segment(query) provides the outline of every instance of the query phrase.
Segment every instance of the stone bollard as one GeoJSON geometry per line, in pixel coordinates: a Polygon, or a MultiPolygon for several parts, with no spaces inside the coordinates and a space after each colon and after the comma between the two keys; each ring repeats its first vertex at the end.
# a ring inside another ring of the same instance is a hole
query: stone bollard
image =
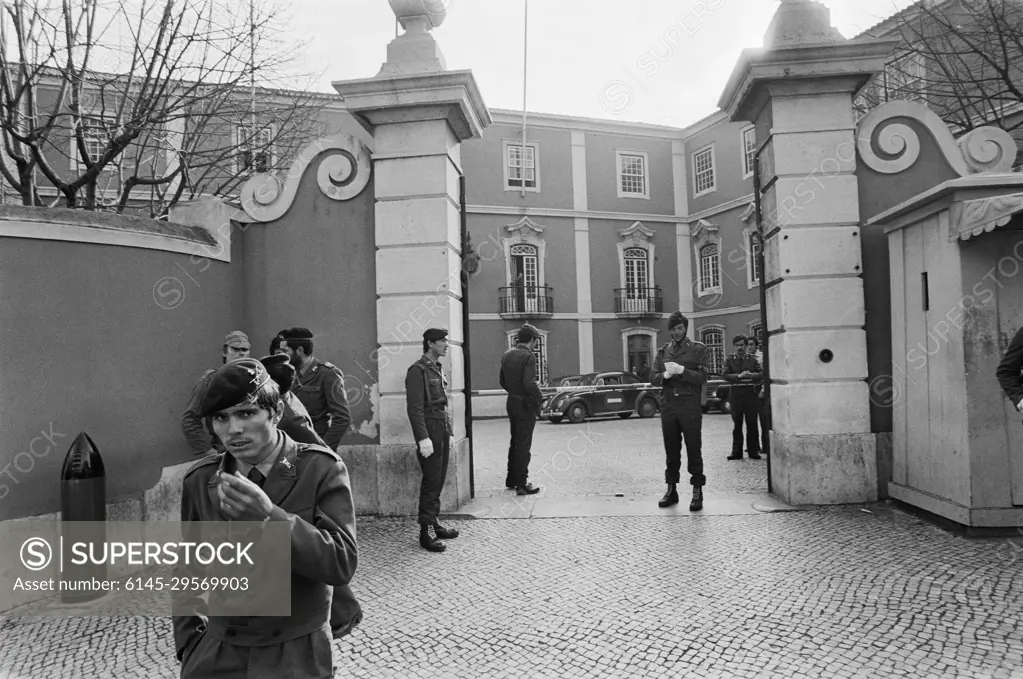
{"type": "Polygon", "coordinates": [[[106,534],[105,525],[106,515],[105,470],[100,454],[90,437],[83,431],[74,440],[64,460],[61,475],[61,531],[65,553],[60,575],[61,583],[61,601],[65,603],[81,603],[99,598],[106,593],[101,589],[94,589],[89,585],[95,580],[101,582],[106,580],[105,550],[106,534]],[[71,546],[75,543],[85,543],[86,554],[90,548],[98,560],[103,559],[103,563],[93,563],[91,559],[83,564],[72,564],[71,546]]]}

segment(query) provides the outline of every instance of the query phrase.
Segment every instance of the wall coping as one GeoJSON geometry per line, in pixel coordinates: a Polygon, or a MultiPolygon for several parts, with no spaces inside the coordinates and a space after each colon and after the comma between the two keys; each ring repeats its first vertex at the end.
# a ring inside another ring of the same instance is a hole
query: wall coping
{"type": "Polygon", "coordinates": [[[932,204],[937,208],[950,206],[955,201],[980,198],[1023,188],[1023,173],[980,173],[948,180],[901,203],[867,220],[866,226],[880,225],[885,227],[885,234],[915,224],[914,213],[932,204]]]}
{"type": "Polygon", "coordinates": [[[216,239],[206,229],[166,221],[94,211],[57,208],[18,206],[0,206],[0,237],[60,241],[131,247],[206,256],[221,249],[216,239]]]}

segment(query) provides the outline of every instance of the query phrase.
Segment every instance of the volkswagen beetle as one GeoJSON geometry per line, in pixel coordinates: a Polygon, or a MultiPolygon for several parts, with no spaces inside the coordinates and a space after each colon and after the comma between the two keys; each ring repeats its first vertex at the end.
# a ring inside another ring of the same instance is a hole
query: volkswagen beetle
{"type": "Polygon", "coordinates": [[[659,390],[630,372],[610,371],[590,373],[579,378],[579,384],[567,389],[561,388],[558,393],[548,397],[542,407],[540,417],[556,424],[567,418],[572,423],[582,422],[588,418],[616,415],[624,420],[634,414],[644,418],[654,417],[660,406],[659,390]]]}

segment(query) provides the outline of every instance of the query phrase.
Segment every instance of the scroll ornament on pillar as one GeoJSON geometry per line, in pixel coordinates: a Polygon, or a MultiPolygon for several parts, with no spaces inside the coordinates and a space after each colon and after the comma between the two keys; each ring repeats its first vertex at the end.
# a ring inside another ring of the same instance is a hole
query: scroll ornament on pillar
{"type": "Polygon", "coordinates": [[[927,129],[950,166],[961,176],[982,173],[1005,173],[1011,171],[1017,151],[1015,142],[1009,132],[993,127],[979,127],[956,140],[947,126],[935,112],[919,102],[899,100],[885,103],[871,110],[860,123],[857,133],[857,149],[863,162],[874,171],[884,174],[894,174],[905,171],[916,162],[920,154],[920,139],[916,129],[899,120],[912,119],[927,129]]]}
{"type": "Polygon", "coordinates": [[[257,173],[247,180],[240,190],[241,207],[255,222],[269,222],[280,218],[287,212],[294,200],[306,169],[319,157],[316,173],[318,186],[327,197],[339,201],[351,200],[360,194],[367,186],[371,175],[372,167],[370,152],[367,146],[356,138],[345,134],[339,134],[312,142],[299,153],[283,180],[271,173],[257,173]]]}

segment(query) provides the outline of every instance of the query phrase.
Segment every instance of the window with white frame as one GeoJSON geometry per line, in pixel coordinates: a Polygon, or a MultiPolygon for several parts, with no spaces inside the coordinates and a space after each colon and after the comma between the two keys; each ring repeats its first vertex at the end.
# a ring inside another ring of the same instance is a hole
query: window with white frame
{"type": "Polygon", "coordinates": [[[743,179],[753,176],[756,149],[755,128],[750,126],[742,131],[743,161],[743,179]]]}
{"type": "Polygon", "coordinates": [[[246,172],[260,173],[272,171],[274,163],[274,154],[273,143],[275,134],[273,126],[265,126],[254,132],[254,127],[239,124],[236,128],[236,144],[239,150],[236,157],[235,174],[246,172]]]}
{"type": "Polygon", "coordinates": [[[720,259],[719,248],[716,243],[710,243],[701,247],[699,251],[699,291],[701,295],[711,291],[719,290],[721,286],[720,273],[720,259]]]}
{"type": "Polygon", "coordinates": [[[720,375],[723,371],[724,355],[724,330],[717,327],[711,327],[707,328],[702,328],[700,332],[700,341],[708,347],[708,368],[712,373],[720,375]]]}
{"type": "Polygon", "coordinates": [[[694,194],[697,196],[714,191],[716,187],[716,181],[714,161],[714,147],[710,146],[693,154],[694,194]]]}
{"type": "Polygon", "coordinates": [[[630,312],[649,311],[651,304],[650,299],[649,254],[646,249],[637,247],[625,248],[623,253],[624,265],[623,269],[624,273],[623,287],[625,288],[621,302],[622,312],[630,312]]]}
{"type": "Polygon", "coordinates": [[[763,340],[762,329],[762,325],[760,321],[757,321],[750,323],[750,330],[749,334],[757,339],[758,344],[762,352],[763,340]]]}
{"type": "MultiPolygon", "coordinates": [[[[533,352],[536,359],[536,377],[537,383],[541,386],[547,386],[549,377],[548,374],[547,353],[546,349],[548,332],[540,331],[541,337],[537,339],[534,351],[533,352]]],[[[508,348],[513,348],[516,344],[516,337],[518,330],[508,331],[508,348]]]]}
{"type": "Polygon", "coordinates": [[[538,144],[527,142],[524,147],[521,143],[505,141],[505,190],[519,190],[523,188],[528,191],[539,191],[539,182],[537,162],[538,156],[538,144]]]}
{"type": "MultiPolygon", "coordinates": [[[[113,118],[97,115],[84,114],[81,118],[81,127],[85,149],[91,162],[96,162],[105,152],[111,139],[116,133],[116,123],[113,118]]],[[[71,164],[75,171],[82,172],[86,171],[86,165],[79,150],[76,137],[72,132],[71,143],[71,164]]],[[[113,165],[109,163],[103,170],[107,171],[113,169],[113,165]]]]}
{"type": "Polygon", "coordinates": [[[617,165],[617,175],[618,197],[628,197],[649,198],[648,167],[648,155],[643,152],[636,152],[616,151],[617,165]]]}
{"type": "Polygon", "coordinates": [[[925,99],[921,93],[925,71],[923,58],[922,54],[910,53],[897,58],[886,64],[884,72],[884,80],[885,100],[907,99],[921,101],[925,99]]]}
{"type": "Polygon", "coordinates": [[[754,230],[747,231],[747,241],[746,245],[747,257],[748,285],[751,287],[759,284],[761,273],[759,252],[760,254],[760,235],[754,230]]]}

